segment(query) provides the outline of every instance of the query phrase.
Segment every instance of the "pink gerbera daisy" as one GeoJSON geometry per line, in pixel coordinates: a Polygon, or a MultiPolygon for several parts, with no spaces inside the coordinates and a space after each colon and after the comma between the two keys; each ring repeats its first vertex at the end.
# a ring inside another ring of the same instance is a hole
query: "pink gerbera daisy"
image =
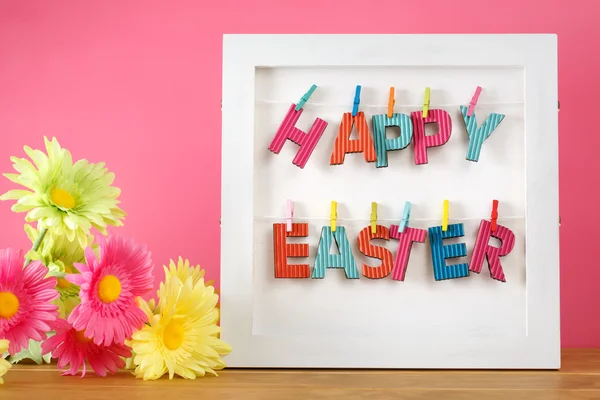
{"type": "Polygon", "coordinates": [[[81,302],[68,317],[68,321],[76,331],[83,331],[86,338],[93,339],[94,344],[107,346],[113,343],[123,343],[136,329],[141,329],[147,320],[147,315],[136,304],[136,296],[143,296],[153,288],[153,269],[150,252],[143,246],[119,237],[111,236],[107,240],[100,236],[96,239],[99,247],[99,260],[91,248],[86,248],[85,252],[86,264],[75,263],[74,266],[82,273],[65,275],[68,281],[80,287],[81,302]]]}
{"type": "Polygon", "coordinates": [[[106,376],[107,372],[113,374],[125,366],[125,361],[121,357],[131,358],[131,351],[125,345],[114,343],[108,346],[99,346],[84,336],[82,331],[75,330],[66,320],[59,319],[52,324],[52,328],[56,331],[56,335],[49,338],[42,344],[42,354],[52,353],[52,357],[58,359],[57,365],[60,370],[70,364],[70,368],[64,371],[62,375],[76,375],[81,367],[82,369],[82,377],[86,375],[86,360],[96,373],[101,376],[106,376]]]}
{"type": "Polygon", "coordinates": [[[58,307],[52,303],[59,295],[55,288],[57,283],[54,277],[45,278],[49,270],[39,261],[31,262],[23,269],[24,258],[22,251],[13,249],[0,250],[0,339],[6,339],[10,342],[8,350],[10,354],[15,354],[28,346],[29,338],[38,341],[46,339],[46,332],[50,331],[49,323],[55,320],[58,315],[58,307]]]}

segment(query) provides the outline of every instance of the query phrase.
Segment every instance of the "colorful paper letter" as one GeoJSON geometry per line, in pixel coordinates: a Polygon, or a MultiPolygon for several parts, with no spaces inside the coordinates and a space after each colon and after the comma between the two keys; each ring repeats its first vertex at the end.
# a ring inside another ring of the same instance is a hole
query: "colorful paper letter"
{"type": "Polygon", "coordinates": [[[293,160],[293,164],[303,169],[321,137],[328,123],[317,117],[309,132],[306,133],[295,127],[295,125],[304,109],[295,110],[296,105],[292,103],[285,117],[277,131],[274,138],[268,149],[278,155],[281,150],[286,140],[288,139],[301,146],[293,160]]]}
{"type": "Polygon", "coordinates": [[[399,239],[398,253],[397,252],[392,273],[392,280],[404,281],[410,254],[413,242],[424,243],[427,232],[426,230],[407,227],[405,227],[403,232],[399,232],[399,225],[390,225],[390,238],[399,239]]]}
{"type": "Polygon", "coordinates": [[[312,274],[312,279],[320,279],[324,278],[326,268],[344,268],[346,277],[352,279],[359,279],[359,275],[354,257],[351,250],[350,244],[346,235],[345,227],[341,226],[337,226],[334,233],[330,226],[323,226],[319,243],[315,262],[312,274]],[[340,254],[330,254],[331,243],[335,241],[340,254]]]}
{"type": "Polygon", "coordinates": [[[428,116],[424,119],[421,111],[411,112],[411,118],[413,123],[414,133],[414,140],[415,162],[418,165],[428,163],[427,148],[430,147],[440,146],[444,144],[450,139],[452,128],[452,122],[449,113],[440,109],[428,110],[428,116]],[[440,131],[436,134],[431,136],[425,136],[425,123],[437,122],[440,131]]]}
{"type": "Polygon", "coordinates": [[[291,232],[287,232],[287,228],[285,223],[275,223],[273,226],[274,253],[275,278],[310,278],[310,268],[309,264],[287,265],[287,257],[309,257],[309,246],[305,243],[286,243],[286,237],[308,237],[308,223],[293,223],[291,232]]]}
{"type": "Polygon", "coordinates": [[[435,281],[465,277],[469,276],[469,269],[467,263],[451,265],[446,265],[445,259],[467,256],[467,249],[464,243],[446,245],[442,244],[444,239],[464,236],[464,227],[462,223],[460,224],[452,224],[448,225],[447,230],[442,232],[442,226],[429,227],[429,234],[432,258],[435,281]]]}
{"type": "Polygon", "coordinates": [[[408,115],[399,113],[394,113],[390,119],[386,114],[374,115],[372,119],[375,147],[377,156],[376,165],[377,168],[388,166],[387,155],[387,151],[392,151],[406,148],[411,142],[413,134],[413,127],[411,119],[408,115]],[[391,139],[386,139],[386,127],[398,126],[400,130],[400,137],[391,139]]]}
{"type": "Polygon", "coordinates": [[[500,257],[508,255],[514,247],[515,241],[515,235],[511,230],[501,225],[497,225],[497,229],[493,232],[491,230],[491,223],[486,220],[482,220],[480,226],[470,265],[469,270],[479,274],[482,269],[484,258],[487,258],[491,277],[502,282],[506,282],[506,280],[500,260],[500,257]],[[493,236],[501,241],[501,247],[489,246],[489,239],[493,236]]]}
{"type": "Polygon", "coordinates": [[[393,257],[391,251],[383,247],[373,245],[369,242],[373,239],[383,239],[389,241],[390,237],[388,228],[381,225],[376,225],[376,233],[373,234],[370,226],[361,230],[358,237],[358,246],[360,251],[366,256],[382,260],[381,266],[373,267],[363,263],[362,266],[362,272],[365,277],[372,279],[380,279],[388,276],[392,270],[393,262],[393,257]]]}
{"type": "Polygon", "coordinates": [[[492,133],[504,118],[506,116],[502,114],[493,113],[488,117],[481,127],[478,127],[474,111],[471,116],[467,116],[468,110],[468,106],[460,106],[460,108],[469,138],[469,144],[466,159],[470,161],[478,161],[483,143],[492,133]]]}
{"type": "Polygon", "coordinates": [[[376,161],[376,155],[373,143],[365,116],[363,112],[358,112],[353,118],[352,113],[344,113],[342,119],[332,154],[330,160],[330,165],[336,165],[343,164],[346,153],[358,153],[362,152],[366,161],[371,162],[376,161]],[[352,129],[355,123],[359,139],[350,140],[352,129]]]}

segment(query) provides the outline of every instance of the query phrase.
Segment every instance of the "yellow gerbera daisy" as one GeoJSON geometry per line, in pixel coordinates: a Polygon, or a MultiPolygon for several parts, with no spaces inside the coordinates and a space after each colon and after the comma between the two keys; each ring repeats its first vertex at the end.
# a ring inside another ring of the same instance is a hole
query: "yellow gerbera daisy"
{"type": "Polygon", "coordinates": [[[2,376],[5,375],[12,365],[6,360],[1,356],[6,352],[7,352],[9,345],[9,341],[5,339],[0,339],[0,384],[4,383],[2,376]]]}
{"type": "Polygon", "coordinates": [[[69,241],[77,240],[84,248],[91,228],[95,226],[102,234],[107,235],[107,226],[121,226],[125,213],[117,206],[120,189],[111,186],[115,176],[104,167],[104,163],[92,164],[83,159],[73,164],[71,155],[68,150],[61,148],[55,137],[50,141],[44,137],[47,154],[39,150],[25,146],[24,151],[34,163],[25,158],[10,157],[17,174],[3,174],[6,178],[30,190],[12,190],[0,196],[0,200],[18,200],[11,209],[16,212],[27,212],[26,222],[38,221],[42,231],[50,228],[57,236],[66,235],[69,241]]]}
{"type": "MultiPolygon", "coordinates": [[[[205,277],[205,270],[201,269],[199,265],[194,266],[190,266],[190,263],[188,259],[183,260],[181,255],[178,260],[177,264],[171,259],[168,268],[167,266],[163,266],[165,274],[165,281],[169,281],[170,277],[175,276],[179,278],[182,282],[186,282],[187,278],[191,277],[194,285],[201,279],[205,277]]],[[[210,286],[214,285],[214,281],[211,280],[205,283],[206,286],[210,286]]]]}
{"type": "Polygon", "coordinates": [[[207,373],[217,375],[215,371],[226,367],[220,356],[228,354],[231,350],[230,346],[217,337],[221,329],[217,324],[220,312],[215,308],[218,298],[212,286],[205,286],[202,277],[195,283],[190,275],[184,283],[176,276],[172,276],[165,282],[160,284],[157,309],[153,312],[153,307],[139,298],[140,306],[148,314],[149,324],[132,335],[131,348],[135,354],[134,360],[136,377],[151,380],[157,379],[168,372],[170,379],[176,374],[187,379],[194,379],[207,373]]]}
{"type": "MultiPolygon", "coordinates": [[[[65,235],[57,235],[50,231],[41,242],[36,250],[31,250],[27,253],[26,257],[31,260],[40,260],[49,270],[48,275],[57,277],[57,284],[56,288],[60,296],[55,302],[59,307],[59,312],[62,318],[66,318],[76,306],[80,303],[79,292],[80,288],[69,282],[64,278],[66,274],[78,273],[78,270],[72,265],[75,263],[85,263],[84,248],[76,241],[69,241],[65,235]]],[[[34,244],[41,232],[37,229],[27,223],[24,227],[26,234],[34,244]]],[[[94,237],[90,235],[86,238],[85,247],[91,247],[97,254],[98,246],[94,241],[94,237]]]]}

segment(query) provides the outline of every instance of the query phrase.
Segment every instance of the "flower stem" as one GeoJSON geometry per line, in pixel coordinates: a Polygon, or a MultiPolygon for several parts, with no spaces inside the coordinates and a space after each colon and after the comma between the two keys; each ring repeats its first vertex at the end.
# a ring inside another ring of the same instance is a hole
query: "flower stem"
{"type": "MultiPolygon", "coordinates": [[[[42,227],[39,234],[34,243],[32,247],[32,251],[37,251],[39,247],[47,232],[47,228],[43,227],[42,227]]],[[[24,266],[25,268],[31,261],[28,257],[25,261],[24,266]]]]}

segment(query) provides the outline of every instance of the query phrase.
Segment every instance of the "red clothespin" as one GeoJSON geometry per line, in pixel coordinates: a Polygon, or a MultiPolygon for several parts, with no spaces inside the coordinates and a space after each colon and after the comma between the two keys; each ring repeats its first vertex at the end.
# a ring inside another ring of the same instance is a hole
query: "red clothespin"
{"type": "Polygon", "coordinates": [[[478,86],[477,86],[476,90],[469,104],[467,115],[468,116],[470,117],[473,113],[475,107],[478,101],[478,99],[482,90],[482,88],[478,86]]]}
{"type": "Polygon", "coordinates": [[[497,228],[498,208],[499,201],[497,200],[493,200],[493,206],[491,216],[491,232],[495,232],[497,228]]]}
{"type": "Polygon", "coordinates": [[[288,233],[292,231],[292,222],[294,211],[294,205],[293,201],[289,200],[287,200],[286,215],[286,221],[287,225],[286,229],[288,233]]]}

